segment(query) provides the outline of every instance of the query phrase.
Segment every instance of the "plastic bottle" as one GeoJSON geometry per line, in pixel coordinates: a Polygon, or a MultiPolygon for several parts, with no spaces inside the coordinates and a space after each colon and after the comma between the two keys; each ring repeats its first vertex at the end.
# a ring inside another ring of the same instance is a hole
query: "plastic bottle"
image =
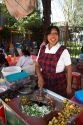
{"type": "Polygon", "coordinates": [[[5,121],[6,123],[5,118],[4,107],[1,100],[0,101],[0,125],[5,125],[5,121]]]}
{"type": "Polygon", "coordinates": [[[14,62],[16,62],[16,55],[14,53],[14,62]]]}

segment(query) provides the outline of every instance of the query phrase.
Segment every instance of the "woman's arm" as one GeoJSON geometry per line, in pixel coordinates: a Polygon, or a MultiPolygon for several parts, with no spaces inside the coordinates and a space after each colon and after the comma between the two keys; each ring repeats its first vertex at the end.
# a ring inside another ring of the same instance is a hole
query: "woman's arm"
{"type": "Polygon", "coordinates": [[[73,66],[70,65],[66,66],[67,76],[67,93],[68,95],[72,93],[72,67],[73,66]]]}
{"type": "Polygon", "coordinates": [[[43,88],[44,84],[44,80],[42,74],[41,69],[38,62],[36,62],[36,71],[38,78],[38,86],[39,88],[43,88]]]}

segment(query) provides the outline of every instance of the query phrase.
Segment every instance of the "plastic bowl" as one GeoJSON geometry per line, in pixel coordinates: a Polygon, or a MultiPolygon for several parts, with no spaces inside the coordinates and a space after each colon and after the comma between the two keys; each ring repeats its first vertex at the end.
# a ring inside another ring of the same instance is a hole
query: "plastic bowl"
{"type": "Polygon", "coordinates": [[[17,66],[11,66],[7,67],[5,67],[2,69],[2,73],[4,77],[5,76],[16,73],[21,72],[21,67],[17,66]]]}

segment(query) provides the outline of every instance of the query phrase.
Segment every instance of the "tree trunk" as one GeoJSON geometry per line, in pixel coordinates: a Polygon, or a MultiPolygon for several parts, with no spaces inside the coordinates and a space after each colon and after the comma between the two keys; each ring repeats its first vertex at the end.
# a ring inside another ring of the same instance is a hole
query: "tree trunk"
{"type": "Polygon", "coordinates": [[[65,30],[64,34],[65,32],[64,37],[64,45],[67,46],[68,34],[68,22],[66,22],[65,30]]]}
{"type": "Polygon", "coordinates": [[[47,28],[51,23],[51,0],[42,0],[43,10],[43,32],[44,34],[47,28]]]}

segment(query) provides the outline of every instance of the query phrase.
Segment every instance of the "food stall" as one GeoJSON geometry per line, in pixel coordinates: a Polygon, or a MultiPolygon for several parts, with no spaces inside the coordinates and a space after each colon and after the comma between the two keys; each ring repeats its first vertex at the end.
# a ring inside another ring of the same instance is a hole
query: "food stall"
{"type": "MultiPolygon", "coordinates": [[[[46,89],[42,90],[40,90],[35,87],[32,88],[32,91],[29,91],[30,87],[31,87],[30,85],[28,90],[28,86],[27,89],[27,91],[25,88],[10,90],[9,89],[1,95],[2,101],[2,103],[4,107],[5,117],[6,121],[6,125],[32,125],[36,124],[41,125],[60,125],[61,122],[61,125],[74,125],[74,120],[79,114],[82,111],[83,105],[77,104],[53,92],[46,89]]],[[[29,85],[33,83],[31,81],[31,83],[29,85]]]]}
{"type": "Polygon", "coordinates": [[[46,89],[42,89],[42,90],[37,88],[37,75],[31,76],[24,71],[20,71],[22,72],[16,72],[16,73],[5,76],[4,77],[3,82],[0,81],[0,95],[2,104],[4,108],[4,114],[2,114],[2,119],[4,124],[5,122],[5,125],[32,125],[36,124],[41,125],[74,125],[74,120],[80,113],[83,109],[83,105],[82,104],[78,104],[63,97],[51,91],[46,89]]]}

